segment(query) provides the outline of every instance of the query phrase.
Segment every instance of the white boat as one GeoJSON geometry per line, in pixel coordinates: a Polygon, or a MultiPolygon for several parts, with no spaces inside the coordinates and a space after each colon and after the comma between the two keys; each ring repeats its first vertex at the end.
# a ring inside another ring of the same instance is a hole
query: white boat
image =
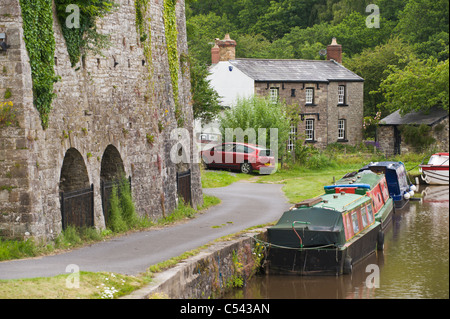
{"type": "Polygon", "coordinates": [[[427,165],[420,165],[420,171],[422,174],[422,178],[427,184],[432,185],[449,185],[449,153],[437,153],[432,155],[427,165]]]}

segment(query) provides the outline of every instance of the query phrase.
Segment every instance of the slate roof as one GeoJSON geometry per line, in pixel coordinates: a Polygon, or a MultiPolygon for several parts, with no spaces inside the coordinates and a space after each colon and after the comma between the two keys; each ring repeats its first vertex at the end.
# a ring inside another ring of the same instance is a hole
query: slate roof
{"type": "Polygon", "coordinates": [[[427,114],[423,112],[411,112],[401,117],[400,110],[399,110],[391,114],[380,121],[379,125],[404,125],[408,124],[417,125],[425,124],[428,125],[433,125],[439,122],[443,119],[450,115],[447,111],[437,107],[433,107],[427,114]]]}
{"type": "Polygon", "coordinates": [[[331,81],[357,81],[361,82],[365,80],[335,61],[311,60],[281,60],[259,59],[236,59],[228,62],[234,66],[254,80],[262,82],[323,82],[327,83],[331,81]]]}

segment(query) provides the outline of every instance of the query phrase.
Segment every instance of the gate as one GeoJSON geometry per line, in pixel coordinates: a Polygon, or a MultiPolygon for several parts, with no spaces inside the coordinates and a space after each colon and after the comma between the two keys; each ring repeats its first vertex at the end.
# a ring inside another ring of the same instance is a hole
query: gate
{"type": "Polygon", "coordinates": [[[189,170],[183,173],[178,173],[177,171],[177,187],[178,195],[183,198],[185,204],[186,203],[192,204],[191,182],[191,170],[189,170]]]}
{"type": "Polygon", "coordinates": [[[90,188],[76,191],[66,192],[60,192],[60,196],[62,219],[62,226],[64,231],[68,226],[73,226],[78,228],[85,227],[94,227],[94,185],[92,184],[90,188]]]}
{"type": "MultiPolygon", "coordinates": [[[[119,185],[121,184],[121,180],[108,181],[106,182],[102,180],[101,181],[101,191],[102,205],[103,213],[105,221],[105,225],[108,225],[109,214],[110,202],[110,198],[112,191],[112,190],[115,185],[118,189],[118,196],[120,196],[120,192],[119,185]]],[[[128,179],[129,186],[131,192],[131,175],[128,179]]]]}

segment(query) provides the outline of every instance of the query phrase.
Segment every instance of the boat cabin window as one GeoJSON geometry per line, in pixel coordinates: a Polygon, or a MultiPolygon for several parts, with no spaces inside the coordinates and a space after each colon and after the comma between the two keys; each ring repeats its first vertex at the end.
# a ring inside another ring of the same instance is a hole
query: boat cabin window
{"type": "Polygon", "coordinates": [[[353,212],[351,216],[352,220],[353,230],[355,234],[359,232],[359,225],[357,212],[353,212]]]}
{"type": "Polygon", "coordinates": [[[366,206],[366,211],[367,209],[369,223],[372,224],[374,220],[372,205],[373,204],[370,204],[366,206]]]}
{"type": "Polygon", "coordinates": [[[363,229],[367,227],[368,225],[367,208],[367,206],[363,206],[361,210],[362,224],[363,229]]]}
{"type": "Polygon", "coordinates": [[[353,235],[353,234],[351,218],[350,214],[348,214],[344,216],[344,218],[346,223],[346,227],[347,236],[347,240],[354,236],[353,235]]]}

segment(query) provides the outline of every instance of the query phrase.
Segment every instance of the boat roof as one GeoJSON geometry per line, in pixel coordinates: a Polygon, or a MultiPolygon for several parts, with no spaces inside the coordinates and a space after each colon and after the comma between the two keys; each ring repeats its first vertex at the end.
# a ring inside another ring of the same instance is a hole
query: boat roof
{"type": "Polygon", "coordinates": [[[363,204],[370,201],[370,197],[366,196],[344,193],[346,194],[325,194],[319,197],[320,202],[311,206],[304,206],[285,212],[275,226],[270,227],[273,228],[291,228],[293,221],[300,222],[294,226],[297,228],[302,227],[301,223],[304,223],[304,227],[317,227],[328,228],[337,230],[342,223],[342,212],[351,211],[363,204]]]}
{"type": "Polygon", "coordinates": [[[346,211],[349,211],[371,200],[370,197],[356,194],[340,193],[342,194],[325,194],[320,197],[324,200],[313,206],[313,208],[321,208],[333,210],[338,213],[341,214],[346,211]]]}
{"type": "Polygon", "coordinates": [[[372,167],[381,167],[385,168],[389,170],[396,170],[401,167],[402,167],[404,168],[404,164],[402,162],[384,161],[382,162],[374,162],[370,163],[359,170],[359,172],[366,171],[364,170],[368,170],[372,167]]]}
{"type": "Polygon", "coordinates": [[[342,187],[350,187],[361,188],[372,189],[384,178],[384,174],[377,174],[369,170],[363,171],[350,173],[346,175],[336,182],[336,184],[334,185],[325,186],[325,189],[330,189],[342,187]]]}

